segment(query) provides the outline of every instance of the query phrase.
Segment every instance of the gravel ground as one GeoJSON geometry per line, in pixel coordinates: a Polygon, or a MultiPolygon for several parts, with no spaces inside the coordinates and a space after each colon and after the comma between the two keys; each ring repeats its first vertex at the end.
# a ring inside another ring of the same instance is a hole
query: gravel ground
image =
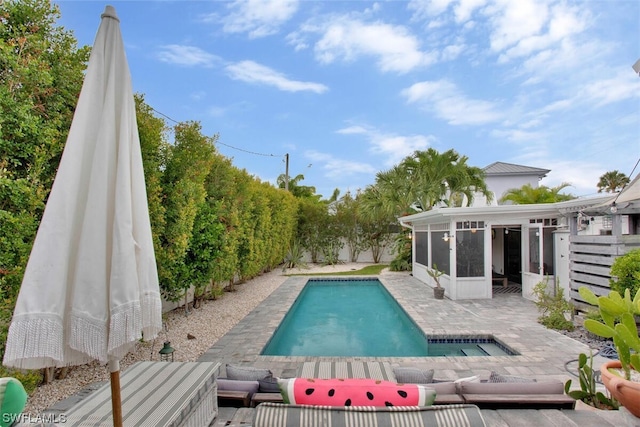
{"type": "MultiPolygon", "coordinates": [[[[371,264],[361,263],[346,263],[333,266],[310,265],[303,269],[289,269],[284,273],[279,268],[237,286],[233,292],[227,292],[217,300],[204,302],[199,309],[190,309],[188,316],[182,307],[165,314],[166,333],[162,332],[154,341],[138,342],[135,347],[120,363],[121,372],[137,361],[158,360],[158,354],[163,342],[168,340],[175,349],[175,361],[195,361],[209,348],[284,282],[287,278],[284,274],[348,271],[359,269],[371,264]],[[194,337],[189,340],[188,335],[194,337]]],[[[94,382],[109,381],[109,373],[106,365],[92,364],[69,368],[66,377],[41,386],[30,396],[24,412],[34,414],[41,412],[55,403],[72,395],[94,382]]]]}

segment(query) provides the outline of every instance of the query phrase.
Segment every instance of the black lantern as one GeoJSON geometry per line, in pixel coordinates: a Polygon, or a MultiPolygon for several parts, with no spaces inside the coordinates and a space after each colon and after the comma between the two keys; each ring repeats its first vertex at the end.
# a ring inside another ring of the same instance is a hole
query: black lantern
{"type": "Polygon", "coordinates": [[[161,361],[172,362],[174,361],[174,348],[171,347],[169,341],[165,341],[164,344],[163,348],[159,351],[161,361]]]}

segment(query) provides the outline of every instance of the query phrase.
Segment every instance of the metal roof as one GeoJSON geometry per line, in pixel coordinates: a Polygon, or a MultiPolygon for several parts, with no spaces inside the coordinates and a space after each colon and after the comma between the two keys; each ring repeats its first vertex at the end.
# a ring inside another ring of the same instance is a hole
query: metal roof
{"type": "Polygon", "coordinates": [[[541,178],[551,171],[550,170],[502,162],[495,162],[483,168],[483,170],[487,176],[508,175],[534,175],[541,178]]]}

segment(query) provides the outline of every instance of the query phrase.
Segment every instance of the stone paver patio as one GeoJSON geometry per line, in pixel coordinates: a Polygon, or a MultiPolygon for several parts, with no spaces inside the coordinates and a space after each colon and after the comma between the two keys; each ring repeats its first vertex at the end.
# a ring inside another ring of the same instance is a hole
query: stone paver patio
{"type": "MultiPolygon", "coordinates": [[[[490,335],[521,354],[516,356],[484,357],[428,357],[350,358],[261,356],[260,353],[307,281],[309,277],[292,276],[229,332],[215,343],[199,360],[221,362],[223,367],[226,363],[251,365],[271,369],[275,376],[294,376],[304,361],[371,360],[388,362],[393,366],[410,366],[435,369],[437,379],[453,379],[475,375],[486,378],[491,371],[534,378],[539,380],[555,378],[564,381],[571,378],[565,367],[566,362],[576,359],[580,352],[590,353],[587,345],[545,327],[537,323],[538,312],[533,302],[523,299],[519,294],[496,295],[492,300],[478,300],[456,301],[434,299],[432,289],[406,273],[384,273],[378,277],[393,296],[427,335],[490,335]]],[[[607,359],[596,357],[596,365],[607,359]]]]}

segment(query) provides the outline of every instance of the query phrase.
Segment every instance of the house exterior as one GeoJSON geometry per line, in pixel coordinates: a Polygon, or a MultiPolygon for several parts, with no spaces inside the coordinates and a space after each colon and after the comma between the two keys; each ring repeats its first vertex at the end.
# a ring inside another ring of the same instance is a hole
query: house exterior
{"type": "MultiPolygon", "coordinates": [[[[494,197],[491,203],[493,205],[498,205],[498,200],[509,190],[515,188],[519,188],[527,184],[531,185],[534,188],[538,187],[539,181],[548,174],[551,170],[502,162],[495,162],[483,168],[485,175],[485,182],[488,188],[494,193],[494,197]]],[[[487,203],[482,203],[482,199],[478,199],[479,206],[487,203]]]]}
{"type": "MultiPolygon", "coordinates": [[[[450,300],[492,298],[494,284],[503,284],[505,279],[511,284],[520,285],[523,298],[533,299],[533,288],[541,281],[557,282],[565,291],[565,295],[575,297],[582,280],[586,279],[584,270],[590,270],[589,264],[600,249],[588,243],[608,239],[607,249],[613,256],[621,251],[619,240],[631,241],[636,237],[624,236],[622,224],[630,221],[623,218],[620,202],[617,215],[607,212],[614,196],[610,194],[549,204],[515,205],[503,205],[474,203],[471,207],[436,207],[431,210],[399,218],[400,225],[411,229],[413,251],[412,272],[415,277],[431,286],[436,284],[426,271],[436,268],[444,273],[439,280],[450,300]],[[605,218],[611,224],[610,231],[620,236],[581,236],[589,230],[595,230],[596,216],[604,229],[605,218]],[[576,252],[580,241],[586,242],[580,250],[593,250],[591,255],[576,252]]],[[[484,168],[496,174],[488,187],[498,198],[508,189],[524,185],[508,184],[505,178],[518,176],[518,183],[528,183],[535,187],[538,181],[549,170],[524,167],[498,162],[484,168]]],[[[605,264],[593,272],[593,278],[601,285],[608,284],[608,269],[605,264]]],[[[637,220],[625,226],[627,233],[638,232],[637,220]]],[[[606,256],[604,261],[609,267],[615,258],[606,256]]]]}

